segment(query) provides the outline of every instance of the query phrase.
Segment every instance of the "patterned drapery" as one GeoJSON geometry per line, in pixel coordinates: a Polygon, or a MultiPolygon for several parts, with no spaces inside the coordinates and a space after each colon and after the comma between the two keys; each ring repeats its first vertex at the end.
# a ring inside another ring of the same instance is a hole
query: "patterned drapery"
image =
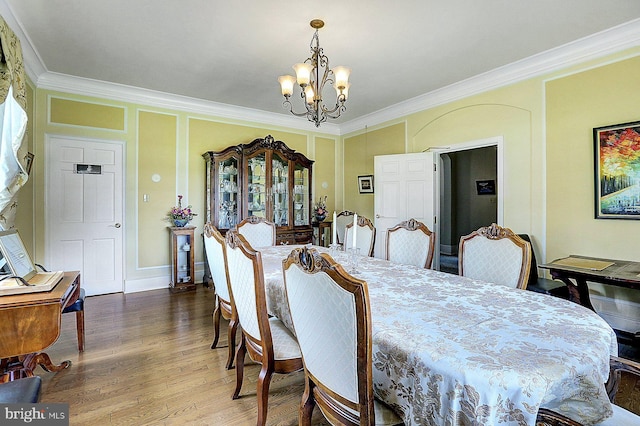
{"type": "Polygon", "coordinates": [[[7,229],[13,227],[17,206],[17,192],[29,180],[26,172],[27,154],[27,147],[23,145],[24,138],[27,126],[26,101],[26,82],[22,52],[20,41],[0,15],[0,142],[0,228],[7,229]]]}

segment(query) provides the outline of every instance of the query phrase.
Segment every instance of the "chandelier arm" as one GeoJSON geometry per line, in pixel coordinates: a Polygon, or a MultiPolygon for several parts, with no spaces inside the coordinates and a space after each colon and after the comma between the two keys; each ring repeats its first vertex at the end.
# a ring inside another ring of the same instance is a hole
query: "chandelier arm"
{"type": "Polygon", "coordinates": [[[283,107],[288,108],[290,113],[295,116],[301,117],[306,116],[308,116],[309,112],[308,107],[306,112],[294,112],[292,103],[288,100],[288,99],[283,102],[283,107]]]}

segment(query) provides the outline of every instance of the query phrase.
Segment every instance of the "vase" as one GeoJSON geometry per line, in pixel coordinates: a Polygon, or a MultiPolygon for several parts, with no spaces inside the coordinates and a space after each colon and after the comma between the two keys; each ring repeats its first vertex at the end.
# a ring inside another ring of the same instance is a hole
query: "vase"
{"type": "Polygon", "coordinates": [[[325,220],[326,216],[326,214],[315,214],[315,218],[318,223],[319,223],[325,220]]]}
{"type": "Polygon", "coordinates": [[[188,220],[184,219],[174,219],[174,223],[176,227],[182,227],[186,226],[189,222],[188,220]]]}

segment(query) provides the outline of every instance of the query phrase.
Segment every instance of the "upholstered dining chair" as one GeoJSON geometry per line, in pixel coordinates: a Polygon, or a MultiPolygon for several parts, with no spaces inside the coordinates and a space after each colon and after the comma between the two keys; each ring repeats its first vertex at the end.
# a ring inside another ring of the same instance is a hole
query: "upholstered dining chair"
{"type": "Polygon", "coordinates": [[[386,259],[395,263],[408,264],[427,269],[431,268],[433,258],[435,242],[435,234],[423,223],[412,218],[387,230],[386,246],[386,259]]]}
{"type": "Polygon", "coordinates": [[[267,219],[254,216],[249,216],[240,222],[236,227],[237,231],[246,239],[253,248],[258,249],[258,248],[272,246],[276,244],[276,228],[275,223],[265,220],[267,219]]]}
{"type": "MultiPolygon", "coordinates": [[[[610,374],[607,389],[612,405],[613,415],[595,426],[633,426],[640,425],[640,416],[635,414],[616,404],[616,396],[621,376],[621,374],[630,374],[636,381],[640,381],[640,363],[635,362],[624,358],[616,357],[611,357],[610,364],[610,374]]],[[[540,408],[537,415],[536,426],[583,426],[582,424],[567,417],[545,408],[540,408]]],[[[630,391],[638,391],[638,387],[634,386],[630,391]]],[[[640,395],[636,395],[634,400],[640,399],[640,395]]]]}
{"type": "MultiPolygon", "coordinates": [[[[368,219],[358,215],[357,223],[358,227],[356,233],[356,247],[360,249],[360,254],[365,255],[370,257],[373,256],[376,230],[372,222],[368,219]]],[[[353,222],[346,225],[345,230],[343,248],[346,250],[353,247],[352,241],[353,231],[353,222]]]]}
{"type": "Polygon", "coordinates": [[[335,226],[336,230],[337,244],[342,245],[343,243],[344,235],[346,227],[348,224],[353,222],[353,217],[355,213],[349,210],[345,210],[338,213],[336,217],[336,222],[335,226]]]}
{"type": "Polygon", "coordinates": [[[302,354],[305,374],[305,388],[299,410],[299,425],[310,425],[313,411],[317,404],[326,419],[333,425],[362,425],[403,424],[401,419],[388,407],[374,399],[372,377],[372,347],[371,312],[367,283],[351,276],[327,254],[320,254],[316,249],[303,247],[294,249],[283,263],[285,290],[291,316],[302,354]]]}
{"type": "Polygon", "coordinates": [[[234,361],[236,336],[238,325],[237,317],[232,307],[228,288],[225,258],[225,252],[226,246],[224,237],[220,233],[215,226],[208,222],[204,227],[204,245],[210,272],[215,286],[215,307],[213,315],[214,335],[214,339],[210,349],[216,348],[218,342],[220,329],[220,320],[221,316],[229,321],[228,330],[228,356],[226,368],[231,370],[234,361]]]}
{"type": "Polygon", "coordinates": [[[267,415],[269,387],[273,373],[287,374],[303,369],[301,354],[296,338],[278,318],[268,316],[261,256],[242,235],[230,229],[226,235],[227,273],[230,291],[231,302],[241,325],[241,340],[236,353],[236,388],[231,398],[238,399],[242,387],[245,357],[247,352],[252,361],[262,364],[257,383],[257,398],[258,412],[257,425],[265,425],[267,415]]]}
{"type": "Polygon", "coordinates": [[[482,227],[468,235],[461,237],[458,250],[459,262],[459,275],[521,289],[526,289],[531,263],[531,245],[518,236],[508,228],[504,228],[494,223],[488,227],[482,227]]]}

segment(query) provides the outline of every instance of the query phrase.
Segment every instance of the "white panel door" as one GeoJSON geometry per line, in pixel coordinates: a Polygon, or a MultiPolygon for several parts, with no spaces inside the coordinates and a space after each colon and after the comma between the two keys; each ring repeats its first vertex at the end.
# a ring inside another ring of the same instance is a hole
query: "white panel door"
{"type": "Polygon", "coordinates": [[[47,213],[47,265],[49,270],[80,270],[82,286],[89,295],[123,292],[123,145],[117,142],[88,140],[49,136],[47,143],[47,189],[46,193],[47,213]]]}
{"type": "Polygon", "coordinates": [[[374,201],[376,235],[375,252],[375,257],[384,258],[386,254],[386,230],[409,218],[413,218],[424,223],[430,230],[434,231],[436,188],[436,175],[434,169],[434,154],[430,152],[420,153],[379,156],[374,157],[374,186],[375,190],[374,201]]]}

